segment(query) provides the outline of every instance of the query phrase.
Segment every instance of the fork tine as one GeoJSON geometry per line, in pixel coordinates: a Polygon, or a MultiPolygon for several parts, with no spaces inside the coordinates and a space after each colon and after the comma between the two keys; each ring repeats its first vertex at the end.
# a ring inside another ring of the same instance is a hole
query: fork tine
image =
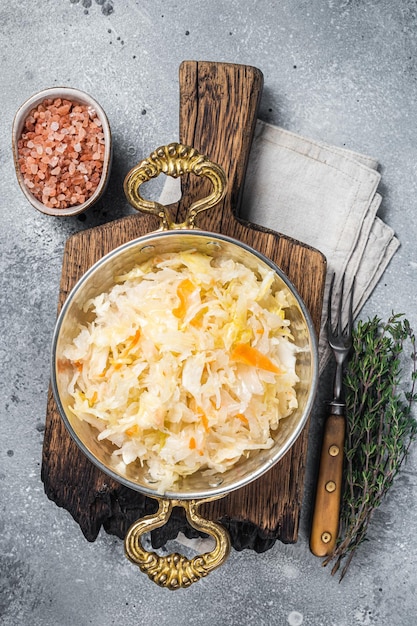
{"type": "Polygon", "coordinates": [[[341,335],[343,331],[342,312],[343,301],[344,289],[345,273],[343,273],[341,284],[341,291],[340,296],[338,302],[337,321],[337,325],[336,330],[337,331],[339,335],[341,335]]]}
{"type": "Polygon", "coordinates": [[[328,301],[328,313],[327,322],[328,332],[333,330],[332,329],[332,308],[333,290],[335,278],[335,272],[333,272],[333,273],[329,290],[328,301]]]}
{"type": "Polygon", "coordinates": [[[355,286],[355,278],[354,276],[351,289],[349,305],[348,314],[348,319],[347,332],[349,336],[351,336],[353,324],[353,302],[355,286]]]}
{"type": "Polygon", "coordinates": [[[332,276],[330,287],[329,289],[328,304],[327,329],[329,338],[331,337],[334,342],[338,336],[341,340],[343,336],[348,339],[351,337],[353,326],[353,304],[355,281],[355,277],[354,277],[349,297],[348,310],[348,317],[345,332],[344,329],[342,313],[344,300],[345,273],[343,273],[341,283],[341,289],[337,304],[337,311],[336,316],[333,315],[332,306],[335,277],[335,271],[332,276]]]}

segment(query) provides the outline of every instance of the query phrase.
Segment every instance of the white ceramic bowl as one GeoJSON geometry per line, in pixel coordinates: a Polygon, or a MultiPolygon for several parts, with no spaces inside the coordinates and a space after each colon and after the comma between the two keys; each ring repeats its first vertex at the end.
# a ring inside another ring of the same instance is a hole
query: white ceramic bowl
{"type": "Polygon", "coordinates": [[[85,211],[93,205],[102,195],[107,185],[110,172],[112,157],[112,140],[110,126],[106,115],[99,103],[86,93],[78,89],[66,87],[56,87],[43,90],[33,95],[20,106],[15,115],[12,128],[12,146],[16,175],[20,186],[28,201],[39,211],[49,215],[61,217],[76,215],[85,211]],[[105,150],[103,166],[100,181],[94,193],[83,203],[65,208],[52,208],[46,206],[34,196],[26,185],[19,165],[18,142],[22,133],[26,119],[30,112],[45,100],[51,98],[62,98],[92,107],[101,121],[105,143],[105,150]]]}

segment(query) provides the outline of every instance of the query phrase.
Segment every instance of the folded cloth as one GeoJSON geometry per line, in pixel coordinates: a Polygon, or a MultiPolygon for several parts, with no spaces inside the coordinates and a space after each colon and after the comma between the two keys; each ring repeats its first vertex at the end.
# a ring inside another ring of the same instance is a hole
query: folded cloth
{"type": "MultiPolygon", "coordinates": [[[[246,220],[284,234],[320,250],[325,256],[328,264],[319,345],[320,371],[324,370],[329,354],[326,333],[328,291],[331,278],[335,272],[335,301],[340,290],[342,278],[345,274],[344,299],[346,303],[355,278],[353,309],[356,317],[379,280],[399,245],[392,229],[376,215],[382,199],[376,191],[381,177],[377,170],[378,162],[370,157],[304,137],[258,120],[249,159],[240,214],[246,220]]],[[[159,201],[166,204],[175,201],[176,186],[168,178],[159,201]]]]}

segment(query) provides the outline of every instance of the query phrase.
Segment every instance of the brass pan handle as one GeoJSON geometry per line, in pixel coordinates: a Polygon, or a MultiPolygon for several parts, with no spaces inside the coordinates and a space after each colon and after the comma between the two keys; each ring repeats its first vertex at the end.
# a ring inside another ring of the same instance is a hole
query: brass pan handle
{"type": "Polygon", "coordinates": [[[189,228],[193,228],[196,215],[200,212],[209,209],[219,202],[225,196],[227,183],[225,173],[222,167],[214,163],[195,149],[178,143],[172,143],[154,150],[150,156],[131,169],[124,181],[124,190],[129,203],[137,210],[154,214],[160,218],[162,230],[189,228]],[[182,224],[176,224],[169,215],[167,207],[155,201],[147,200],[140,195],[139,188],[142,184],[158,176],[161,172],[176,179],[186,173],[191,173],[209,178],[213,185],[213,192],[208,196],[196,201],[188,208],[186,219],[182,224]]]}
{"type": "Polygon", "coordinates": [[[186,587],[206,576],[225,561],[230,551],[230,538],[226,529],[218,523],[205,519],[197,513],[197,507],[207,500],[171,500],[159,499],[159,508],[156,514],[147,516],[134,523],[129,529],[125,538],[125,552],[130,561],[139,566],[142,572],[146,573],[150,579],[160,586],[173,590],[186,587]],[[160,556],[154,552],[149,552],[144,549],[141,542],[141,536],[146,533],[165,524],[169,518],[174,506],[182,506],[185,510],[187,519],[193,527],[212,536],[216,542],[214,549],[210,552],[199,555],[190,560],[184,556],[177,553],[164,556],[160,556]]]}

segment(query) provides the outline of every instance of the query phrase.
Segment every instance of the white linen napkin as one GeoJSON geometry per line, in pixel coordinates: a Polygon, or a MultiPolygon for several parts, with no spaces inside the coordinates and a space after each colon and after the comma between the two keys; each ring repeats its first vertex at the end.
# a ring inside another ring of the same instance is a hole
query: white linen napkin
{"type": "MultiPolygon", "coordinates": [[[[380,278],[399,245],[392,229],[376,215],[381,202],[377,189],[381,177],[377,170],[378,162],[370,157],[304,137],[258,120],[248,164],[240,216],[245,219],[296,239],[321,251],[327,259],[327,274],[319,346],[321,372],[329,357],[325,327],[327,316],[328,291],[332,275],[335,271],[335,297],[339,293],[343,274],[345,274],[344,302],[348,300],[354,277],[355,283],[353,310],[356,317],[380,278]]],[[[178,199],[176,181],[168,177],[160,198],[161,203],[168,204],[178,199]]]]}

